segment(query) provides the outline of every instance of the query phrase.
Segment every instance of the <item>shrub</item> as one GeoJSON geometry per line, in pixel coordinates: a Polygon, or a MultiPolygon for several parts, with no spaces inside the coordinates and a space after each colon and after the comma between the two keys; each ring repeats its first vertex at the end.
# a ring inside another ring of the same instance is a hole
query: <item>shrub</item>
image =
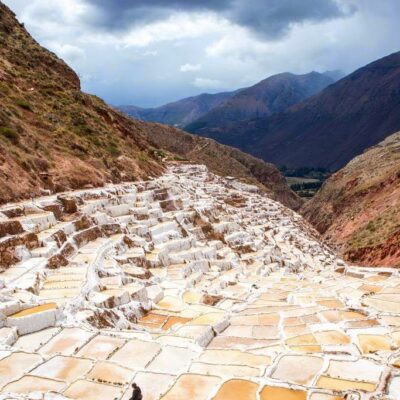
{"type": "Polygon", "coordinates": [[[14,144],[17,144],[19,141],[19,136],[17,132],[12,129],[8,127],[0,127],[0,135],[4,137],[14,144]]]}
{"type": "Polygon", "coordinates": [[[120,152],[117,145],[113,142],[110,142],[106,148],[106,149],[110,155],[115,156],[119,156],[120,154],[120,152]]]}
{"type": "Polygon", "coordinates": [[[149,158],[145,153],[139,153],[138,158],[139,161],[146,162],[150,159],[149,158]]]}
{"type": "Polygon", "coordinates": [[[24,100],[17,100],[16,102],[16,106],[17,105],[22,108],[28,111],[32,111],[32,107],[30,103],[24,100]]]}

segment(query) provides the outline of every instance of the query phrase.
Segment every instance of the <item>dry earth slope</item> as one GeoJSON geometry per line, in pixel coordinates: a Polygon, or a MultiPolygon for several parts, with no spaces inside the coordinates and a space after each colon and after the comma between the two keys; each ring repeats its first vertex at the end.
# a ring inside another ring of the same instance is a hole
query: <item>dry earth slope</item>
{"type": "MultiPolygon", "coordinates": [[[[44,189],[59,191],[87,186],[99,186],[109,182],[137,180],[159,175],[164,169],[164,161],[167,155],[159,150],[158,139],[166,134],[177,144],[175,152],[185,157],[190,152],[179,147],[179,140],[186,137],[178,130],[130,119],[105,104],[101,99],[81,92],[79,77],[63,61],[36,43],[11,11],[0,1],[0,203],[40,195],[44,189]],[[154,132],[157,139],[149,141],[154,132]]],[[[286,185],[284,179],[275,167],[248,156],[212,143],[219,160],[233,166],[228,173],[263,186],[277,199],[295,208],[301,203],[286,185]],[[220,153],[227,154],[220,157],[220,153]]],[[[212,159],[209,155],[196,151],[197,158],[206,163],[212,159]]],[[[223,173],[225,169],[220,165],[209,165],[212,171],[223,173]]]]}
{"type": "Polygon", "coordinates": [[[329,178],[317,195],[303,207],[302,212],[329,241],[339,246],[343,252],[347,260],[366,265],[389,266],[400,266],[400,132],[390,136],[377,145],[369,149],[363,154],[355,158],[342,169],[329,178]]]}

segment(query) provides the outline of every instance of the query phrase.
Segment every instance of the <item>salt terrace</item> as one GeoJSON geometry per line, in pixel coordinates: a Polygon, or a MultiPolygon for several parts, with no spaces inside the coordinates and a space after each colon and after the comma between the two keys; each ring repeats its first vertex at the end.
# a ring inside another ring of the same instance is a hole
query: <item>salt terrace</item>
{"type": "Polygon", "coordinates": [[[184,400],[231,399],[289,400],[400,399],[400,277],[396,270],[349,267],[318,240],[318,236],[301,217],[264,195],[256,188],[231,179],[212,175],[203,165],[170,165],[166,174],[154,180],[65,193],[1,207],[0,215],[0,399],[131,399],[133,382],[139,386],[145,399],[184,400]]]}

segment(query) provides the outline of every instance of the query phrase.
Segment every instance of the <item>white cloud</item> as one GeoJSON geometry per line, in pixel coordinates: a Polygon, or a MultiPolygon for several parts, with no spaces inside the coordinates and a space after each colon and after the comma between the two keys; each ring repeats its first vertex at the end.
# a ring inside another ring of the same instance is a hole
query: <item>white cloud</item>
{"type": "Polygon", "coordinates": [[[202,64],[193,64],[188,63],[181,65],[179,70],[182,72],[188,72],[197,71],[201,70],[202,66],[202,64]]]}
{"type": "Polygon", "coordinates": [[[213,89],[217,89],[223,87],[223,82],[219,81],[221,80],[214,79],[197,77],[193,82],[194,85],[199,88],[213,89]]]}
{"type": "Polygon", "coordinates": [[[86,57],[85,51],[80,47],[68,44],[62,44],[54,42],[46,42],[45,46],[56,53],[60,57],[66,61],[71,63],[75,63],[80,60],[86,57]]]}
{"type": "MultiPolygon", "coordinates": [[[[396,0],[387,0],[379,2],[375,0],[337,0],[342,5],[357,4],[359,11],[346,18],[320,22],[307,22],[293,24],[287,34],[272,41],[263,35],[254,35],[253,30],[229,21],[220,13],[207,12],[171,11],[164,19],[130,25],[123,29],[103,30],[88,22],[93,10],[86,0],[1,0],[13,9],[35,39],[67,61],[83,78],[83,90],[99,95],[112,104],[135,104],[145,106],[154,106],[181,98],[195,95],[204,90],[211,91],[230,90],[254,84],[272,74],[287,71],[298,73],[339,69],[349,72],[373,60],[400,49],[400,37],[398,33],[398,16],[400,12],[400,2],[396,0]],[[374,27],[372,36],[370,27],[374,27]]],[[[247,5],[246,0],[233,0],[247,5]]]]}

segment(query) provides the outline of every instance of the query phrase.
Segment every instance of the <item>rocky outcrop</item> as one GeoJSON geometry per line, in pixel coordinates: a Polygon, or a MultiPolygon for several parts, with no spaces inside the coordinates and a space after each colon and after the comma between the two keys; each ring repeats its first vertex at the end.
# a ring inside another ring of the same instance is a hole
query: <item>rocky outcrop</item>
{"type": "Polygon", "coordinates": [[[323,234],[325,238],[340,249],[344,255],[349,261],[365,265],[386,266],[400,266],[399,242],[400,212],[400,133],[396,133],[357,157],[328,179],[316,196],[304,205],[302,212],[309,221],[323,234]]]}

